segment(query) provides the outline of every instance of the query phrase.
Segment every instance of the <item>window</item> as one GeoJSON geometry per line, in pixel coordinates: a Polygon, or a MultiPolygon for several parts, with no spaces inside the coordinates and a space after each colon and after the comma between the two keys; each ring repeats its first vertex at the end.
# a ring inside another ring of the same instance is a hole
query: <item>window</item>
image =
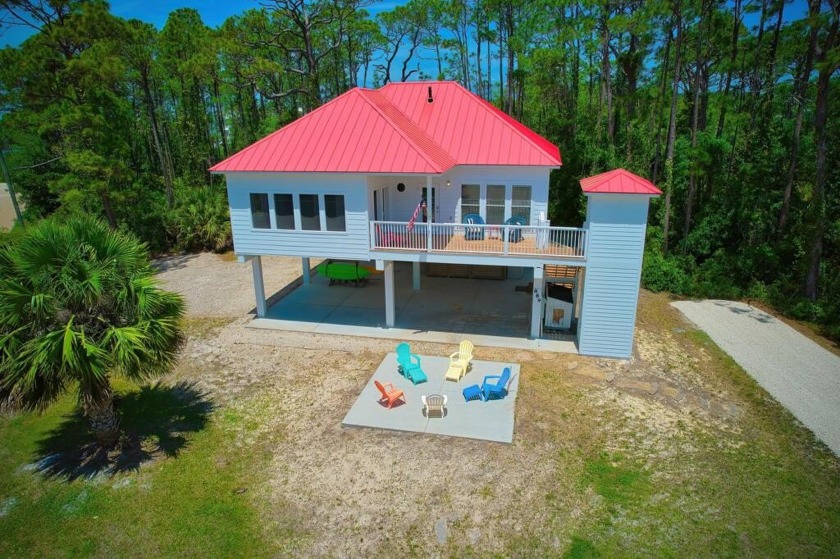
{"type": "Polygon", "coordinates": [[[518,216],[524,218],[526,225],[530,225],[531,209],[531,186],[515,185],[512,188],[511,213],[512,216],[518,216]]]}
{"type": "Polygon", "coordinates": [[[294,209],[293,197],[292,194],[275,194],[274,196],[276,229],[295,230],[294,209]]]}
{"type": "Polygon", "coordinates": [[[487,184],[486,217],[486,224],[503,224],[505,220],[505,185],[491,185],[487,184]]]}
{"type": "Polygon", "coordinates": [[[461,214],[462,218],[468,214],[480,214],[480,185],[474,184],[462,184],[461,209],[461,214]]]}
{"type": "Polygon", "coordinates": [[[300,194],[301,230],[321,230],[319,203],[318,194],[300,194]]]}
{"type": "Polygon", "coordinates": [[[254,228],[265,229],[269,229],[271,226],[270,222],[268,194],[262,193],[250,193],[250,204],[251,208],[252,224],[254,228]]]}
{"type": "Polygon", "coordinates": [[[346,223],[344,199],[344,195],[328,195],[324,196],[326,220],[326,229],[329,231],[346,231],[346,223]]]}

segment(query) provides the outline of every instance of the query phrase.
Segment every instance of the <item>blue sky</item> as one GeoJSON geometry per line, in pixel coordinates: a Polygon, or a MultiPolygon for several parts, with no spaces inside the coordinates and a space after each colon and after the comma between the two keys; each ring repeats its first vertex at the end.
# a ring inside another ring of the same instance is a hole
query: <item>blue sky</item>
{"type": "MultiPolygon", "coordinates": [[[[137,19],[153,24],[159,29],[163,27],[170,12],[180,8],[193,8],[199,11],[205,24],[211,27],[219,27],[228,17],[239,14],[250,8],[260,8],[260,3],[256,0],[229,0],[223,1],[189,0],[115,0],[110,3],[112,13],[126,19],[137,19]]],[[[19,26],[5,26],[0,29],[0,46],[17,46],[34,32],[30,28],[19,26]]],[[[390,10],[404,2],[400,0],[384,0],[375,3],[366,9],[373,14],[390,10]]]]}
{"type": "MultiPolygon", "coordinates": [[[[135,18],[151,23],[160,28],[164,25],[169,13],[178,8],[188,7],[197,9],[207,26],[216,27],[222,24],[228,17],[241,13],[247,9],[260,7],[258,0],[233,0],[219,1],[197,0],[113,0],[111,4],[112,13],[127,19],[135,18]]],[[[21,26],[1,26],[0,31],[0,46],[16,46],[32,34],[32,29],[21,26]]],[[[785,7],[786,20],[803,18],[807,11],[807,0],[794,0],[785,7]]],[[[396,6],[405,3],[403,0],[379,0],[366,9],[373,14],[392,9],[396,6]]],[[[751,14],[746,18],[747,25],[758,25],[758,14],[751,14]]]]}
{"type": "MultiPolygon", "coordinates": [[[[201,0],[113,0],[111,4],[111,10],[115,15],[128,19],[139,19],[153,24],[159,29],[163,27],[170,12],[178,8],[195,8],[200,13],[204,23],[210,27],[219,27],[228,17],[242,13],[249,8],[260,8],[259,0],[227,0],[223,1],[201,0]]],[[[17,25],[11,26],[0,24],[0,46],[17,46],[34,32],[31,28],[17,25]]],[[[785,9],[785,19],[789,21],[802,18],[807,14],[807,0],[793,0],[788,2],[785,9]]],[[[405,3],[405,0],[379,0],[366,8],[372,15],[392,9],[396,6],[405,3]]],[[[432,60],[420,58],[419,62],[421,70],[434,77],[436,73],[436,65],[432,60]]],[[[759,25],[759,13],[752,13],[745,16],[745,23],[750,27],[759,25]]],[[[424,53],[417,53],[422,57],[424,53]]],[[[401,61],[397,60],[397,66],[401,61]]]]}

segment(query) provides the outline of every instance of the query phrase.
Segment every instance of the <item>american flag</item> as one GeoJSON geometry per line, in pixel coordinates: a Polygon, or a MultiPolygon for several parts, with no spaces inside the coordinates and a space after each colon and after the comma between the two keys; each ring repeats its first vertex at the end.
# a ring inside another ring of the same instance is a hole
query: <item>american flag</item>
{"type": "Polygon", "coordinates": [[[413,215],[409,221],[406,229],[409,233],[413,230],[415,222],[418,217],[420,213],[421,209],[426,207],[426,202],[425,198],[421,198],[420,202],[414,211],[413,215]]]}

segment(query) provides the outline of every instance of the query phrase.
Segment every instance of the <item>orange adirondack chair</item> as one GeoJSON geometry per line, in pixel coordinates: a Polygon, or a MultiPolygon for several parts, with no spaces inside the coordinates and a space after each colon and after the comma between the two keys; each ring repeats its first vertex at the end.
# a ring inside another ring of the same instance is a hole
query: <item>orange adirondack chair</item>
{"type": "Polygon", "coordinates": [[[392,383],[388,382],[383,386],[380,382],[375,380],[375,385],[382,395],[382,398],[379,399],[379,402],[387,401],[387,407],[390,408],[401,398],[403,402],[407,403],[406,399],[402,390],[399,390],[394,387],[392,383]]]}

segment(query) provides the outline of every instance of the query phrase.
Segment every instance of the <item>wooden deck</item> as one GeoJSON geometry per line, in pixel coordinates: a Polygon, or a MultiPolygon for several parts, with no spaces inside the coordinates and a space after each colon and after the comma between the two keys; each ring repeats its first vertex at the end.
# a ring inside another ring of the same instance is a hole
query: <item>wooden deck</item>
{"type": "MultiPolygon", "coordinates": [[[[505,241],[501,237],[489,236],[481,240],[467,240],[463,234],[452,235],[432,235],[431,240],[431,252],[473,254],[507,255],[514,256],[557,256],[582,257],[574,247],[551,243],[547,243],[543,249],[538,248],[536,237],[529,236],[524,237],[518,242],[507,242],[507,251],[505,251],[505,241]]],[[[404,238],[395,237],[389,238],[386,246],[377,246],[374,250],[413,251],[428,251],[428,240],[424,237],[413,236],[404,238]]]]}

